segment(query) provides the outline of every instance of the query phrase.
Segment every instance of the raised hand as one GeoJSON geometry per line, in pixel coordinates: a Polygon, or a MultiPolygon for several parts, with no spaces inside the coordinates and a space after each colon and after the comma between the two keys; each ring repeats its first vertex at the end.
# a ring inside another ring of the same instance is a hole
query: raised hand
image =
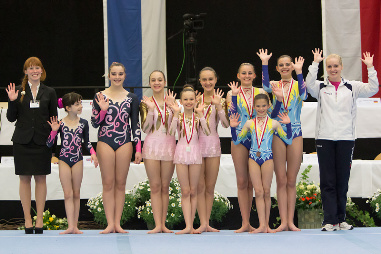
{"type": "Polygon", "coordinates": [[[57,118],[57,116],[52,116],[51,118],[50,116],[50,121],[47,121],[51,127],[52,131],[58,131],[59,128],[62,121],[60,120],[61,121],[57,121],[58,116],[57,118]]]}
{"type": "Polygon", "coordinates": [[[368,68],[374,67],[373,66],[373,59],[374,55],[372,55],[371,57],[370,52],[365,52],[364,54],[363,52],[364,59],[361,59],[361,60],[367,67],[368,68]]]}
{"type": "Polygon", "coordinates": [[[143,96],[142,102],[144,102],[147,106],[149,110],[153,110],[155,107],[155,103],[151,100],[152,99],[146,96],[143,96]]]}
{"type": "Polygon", "coordinates": [[[282,102],[283,98],[284,98],[283,89],[279,87],[278,86],[275,82],[272,82],[271,85],[272,92],[276,97],[278,101],[282,102]]]}
{"type": "Polygon", "coordinates": [[[258,50],[260,51],[256,53],[260,58],[262,61],[262,65],[268,65],[268,62],[272,55],[272,53],[268,54],[268,50],[263,48],[258,50]]]}
{"type": "Polygon", "coordinates": [[[214,94],[211,100],[212,105],[220,105],[222,97],[223,97],[224,93],[223,94],[222,90],[218,89],[216,90],[214,90],[214,94]]]}
{"type": "Polygon", "coordinates": [[[175,101],[169,104],[168,105],[172,111],[173,111],[174,115],[178,114],[181,110],[177,102],[175,101]]]}
{"type": "Polygon", "coordinates": [[[15,89],[15,83],[10,83],[6,89],[6,91],[8,95],[10,101],[12,101],[16,100],[18,96],[18,91],[19,93],[18,89],[16,92],[15,89]]]}
{"type": "Polygon", "coordinates": [[[200,102],[200,101],[202,94],[202,93],[197,90],[195,92],[196,98],[196,102],[200,102]]]}
{"type": "Polygon", "coordinates": [[[167,105],[175,101],[176,96],[177,94],[172,91],[169,88],[166,93],[165,100],[165,102],[167,105]]]}
{"type": "Polygon", "coordinates": [[[314,62],[319,63],[326,58],[324,57],[322,57],[322,50],[321,50],[317,48],[314,49],[316,50],[312,50],[312,52],[314,56],[314,62]]]}
{"type": "Polygon", "coordinates": [[[299,57],[298,59],[296,56],[295,61],[295,63],[291,63],[293,67],[295,70],[296,74],[300,74],[302,73],[302,69],[304,62],[304,58],[300,56],[299,57]]]}
{"type": "Polygon", "coordinates": [[[230,84],[228,84],[228,85],[232,92],[232,96],[237,96],[239,94],[239,90],[238,86],[239,84],[240,83],[236,82],[232,81],[234,82],[230,82],[230,84]]]}
{"type": "Polygon", "coordinates": [[[287,124],[291,122],[289,117],[287,113],[279,113],[278,116],[281,120],[278,122],[285,124],[287,124]]]}
{"type": "Polygon", "coordinates": [[[91,157],[91,163],[94,163],[95,168],[99,165],[98,160],[96,154],[92,154],[91,157]]]}
{"type": "Polygon", "coordinates": [[[238,121],[240,116],[240,114],[239,113],[235,113],[233,114],[229,117],[230,121],[230,126],[233,127],[237,127],[241,122],[242,121],[238,121]]]}
{"type": "Polygon", "coordinates": [[[197,104],[199,105],[195,104],[195,109],[194,107],[195,112],[200,116],[198,117],[203,117],[204,103],[199,103],[197,104]]]}
{"type": "Polygon", "coordinates": [[[101,109],[101,110],[106,111],[108,109],[109,105],[109,100],[107,97],[106,101],[102,93],[103,92],[98,92],[100,93],[97,93],[97,97],[95,99],[97,103],[101,109]]]}

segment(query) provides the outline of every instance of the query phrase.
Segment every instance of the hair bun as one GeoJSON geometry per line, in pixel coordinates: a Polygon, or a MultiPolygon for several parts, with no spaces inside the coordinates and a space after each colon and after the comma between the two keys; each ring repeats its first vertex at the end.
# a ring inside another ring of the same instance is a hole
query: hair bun
{"type": "Polygon", "coordinates": [[[183,87],[183,89],[190,89],[194,91],[194,89],[193,85],[189,84],[185,84],[183,87]]]}
{"type": "Polygon", "coordinates": [[[65,108],[63,107],[62,98],[59,98],[57,104],[58,102],[58,108],[65,108]]]}

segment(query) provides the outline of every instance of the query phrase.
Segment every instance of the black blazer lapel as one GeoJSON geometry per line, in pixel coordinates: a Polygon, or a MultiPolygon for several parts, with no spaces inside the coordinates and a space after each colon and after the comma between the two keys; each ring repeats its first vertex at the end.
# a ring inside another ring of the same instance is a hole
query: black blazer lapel
{"type": "Polygon", "coordinates": [[[40,83],[40,85],[37,96],[36,95],[36,100],[40,100],[45,90],[45,88],[46,88],[44,84],[40,83]]]}
{"type": "Polygon", "coordinates": [[[24,100],[26,99],[28,103],[32,100],[33,100],[33,96],[29,85],[28,82],[25,86],[25,93],[24,100]]]}

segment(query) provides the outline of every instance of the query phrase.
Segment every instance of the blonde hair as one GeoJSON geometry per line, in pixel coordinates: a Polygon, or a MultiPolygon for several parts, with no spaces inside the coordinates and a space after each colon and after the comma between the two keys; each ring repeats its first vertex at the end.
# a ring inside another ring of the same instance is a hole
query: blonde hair
{"type": "Polygon", "coordinates": [[[342,57],[340,55],[336,54],[331,54],[326,57],[326,61],[330,58],[337,58],[339,60],[339,64],[342,65],[343,65],[342,62],[342,57]]]}
{"type": "Polygon", "coordinates": [[[251,66],[252,67],[254,72],[255,72],[255,69],[253,64],[249,63],[243,63],[239,66],[238,70],[237,74],[238,72],[239,74],[241,67],[246,66],[251,66]]]}
{"type": "Polygon", "coordinates": [[[192,92],[195,94],[196,97],[196,93],[193,86],[189,84],[185,84],[183,87],[183,89],[180,93],[180,99],[182,99],[182,94],[185,92],[189,92],[187,91],[192,92]]]}
{"type": "MultiPolygon", "coordinates": [[[[29,57],[25,62],[23,67],[24,75],[24,76],[22,79],[21,88],[22,86],[22,91],[25,91],[26,84],[28,83],[28,76],[25,72],[27,69],[28,68],[32,66],[39,66],[42,70],[40,81],[44,81],[46,78],[46,72],[44,68],[40,59],[36,57],[29,57]]],[[[20,100],[22,103],[24,96],[24,94],[22,93],[20,100]]]]}
{"type": "Polygon", "coordinates": [[[110,76],[111,69],[116,66],[121,66],[126,74],[126,69],[124,65],[121,63],[117,62],[113,62],[110,66],[109,68],[109,72],[108,75],[110,76]]]}

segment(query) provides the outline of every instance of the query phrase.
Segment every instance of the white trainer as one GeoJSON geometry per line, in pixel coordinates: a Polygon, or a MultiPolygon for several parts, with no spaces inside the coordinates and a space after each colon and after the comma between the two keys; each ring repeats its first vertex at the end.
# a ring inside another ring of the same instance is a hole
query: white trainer
{"type": "Polygon", "coordinates": [[[321,231],[335,231],[340,230],[339,224],[326,224],[322,227],[321,231]]]}
{"type": "Polygon", "coordinates": [[[340,230],[353,230],[354,227],[346,222],[341,222],[343,223],[339,223],[339,226],[340,230]]]}

